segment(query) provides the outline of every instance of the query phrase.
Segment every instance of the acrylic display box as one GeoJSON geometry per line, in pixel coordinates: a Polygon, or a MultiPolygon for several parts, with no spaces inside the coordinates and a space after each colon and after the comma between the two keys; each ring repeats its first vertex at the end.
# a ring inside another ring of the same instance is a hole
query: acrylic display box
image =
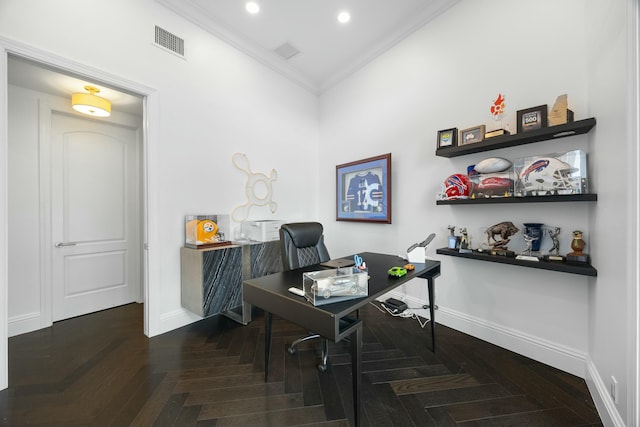
{"type": "Polygon", "coordinates": [[[469,179],[473,183],[470,198],[492,198],[513,197],[514,193],[514,188],[515,182],[513,172],[509,171],[503,172],[481,174],[477,173],[469,175],[469,179]]]}
{"type": "Polygon", "coordinates": [[[354,273],[354,268],[350,267],[344,267],[346,268],[332,269],[303,273],[303,287],[305,298],[315,306],[358,298],[368,295],[368,273],[365,269],[354,273]]]}
{"type": "Polygon", "coordinates": [[[197,249],[215,246],[231,245],[231,241],[226,239],[229,234],[229,215],[221,215],[216,214],[212,215],[185,215],[185,247],[193,248],[197,249]]]}
{"type": "Polygon", "coordinates": [[[518,158],[513,162],[516,175],[518,179],[516,185],[516,197],[535,196],[580,194],[588,193],[587,154],[581,150],[573,150],[562,153],[556,153],[518,158]]]}

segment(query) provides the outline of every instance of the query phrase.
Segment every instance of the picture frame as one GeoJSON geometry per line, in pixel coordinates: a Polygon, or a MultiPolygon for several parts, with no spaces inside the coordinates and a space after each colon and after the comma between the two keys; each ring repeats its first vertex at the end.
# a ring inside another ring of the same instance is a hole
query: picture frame
{"type": "Polygon", "coordinates": [[[336,166],[336,221],[348,221],[382,223],[391,224],[391,153],[381,155],[336,166]]]}
{"type": "Polygon", "coordinates": [[[517,133],[522,133],[534,130],[545,128],[548,126],[548,109],[547,104],[517,111],[517,133]]]}
{"type": "Polygon", "coordinates": [[[485,132],[486,128],[484,124],[477,126],[461,130],[460,132],[460,136],[458,141],[458,145],[463,146],[461,145],[466,145],[480,142],[484,140],[485,132]]]}
{"type": "Polygon", "coordinates": [[[454,127],[449,129],[439,130],[437,133],[437,149],[443,148],[454,147],[458,145],[457,137],[458,135],[458,129],[454,127]]]}

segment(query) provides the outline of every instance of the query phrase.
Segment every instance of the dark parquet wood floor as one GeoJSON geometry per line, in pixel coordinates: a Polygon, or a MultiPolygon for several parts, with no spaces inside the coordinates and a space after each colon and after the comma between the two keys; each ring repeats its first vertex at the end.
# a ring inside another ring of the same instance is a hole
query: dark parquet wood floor
{"type": "MultiPolygon", "coordinates": [[[[150,339],[143,336],[142,305],[132,304],[56,323],[47,329],[9,338],[9,389],[0,392],[0,425],[21,426],[315,426],[337,427],[353,425],[348,344],[331,344],[330,369],[322,374],[315,367],[320,358],[318,342],[310,342],[293,357],[286,352],[287,343],[306,332],[288,322],[275,318],[269,382],[265,384],[263,374],[264,324],[261,312],[254,312],[254,321],[248,326],[242,326],[226,318],[217,316],[150,339]]],[[[430,350],[427,330],[422,330],[415,320],[389,317],[370,305],[359,313],[364,322],[362,413],[364,426],[602,426],[583,380],[437,324],[437,351],[435,356],[430,350]]]]}

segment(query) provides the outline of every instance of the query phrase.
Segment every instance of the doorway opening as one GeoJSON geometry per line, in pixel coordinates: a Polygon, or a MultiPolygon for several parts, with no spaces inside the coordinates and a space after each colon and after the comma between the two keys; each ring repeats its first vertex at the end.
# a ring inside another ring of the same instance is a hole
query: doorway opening
{"type": "Polygon", "coordinates": [[[132,302],[145,303],[145,334],[148,330],[146,254],[146,213],[144,143],[144,96],[119,87],[117,81],[92,76],[13,54],[8,54],[8,198],[8,333],[12,336],[50,326],[52,322],[132,302]],[[86,84],[101,85],[101,95],[113,103],[112,117],[97,119],[74,112],[71,108],[71,94],[80,91],[86,84]]]}

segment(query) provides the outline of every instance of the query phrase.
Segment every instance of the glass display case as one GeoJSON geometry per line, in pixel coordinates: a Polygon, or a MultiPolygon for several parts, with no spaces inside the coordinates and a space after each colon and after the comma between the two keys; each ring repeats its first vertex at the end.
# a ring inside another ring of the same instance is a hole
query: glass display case
{"type": "Polygon", "coordinates": [[[229,234],[229,215],[221,214],[215,214],[211,215],[185,215],[185,247],[194,248],[201,248],[215,246],[229,245],[232,241],[228,240],[229,234]]]}
{"type": "Polygon", "coordinates": [[[355,270],[351,267],[344,267],[346,268],[332,269],[303,273],[303,290],[306,299],[314,305],[321,305],[362,297],[368,295],[368,272],[365,270],[355,270]]]}
{"type": "Polygon", "coordinates": [[[565,152],[518,158],[514,160],[514,168],[517,179],[515,191],[516,197],[537,196],[582,194],[588,193],[587,154],[581,150],[574,150],[565,152]]]}

